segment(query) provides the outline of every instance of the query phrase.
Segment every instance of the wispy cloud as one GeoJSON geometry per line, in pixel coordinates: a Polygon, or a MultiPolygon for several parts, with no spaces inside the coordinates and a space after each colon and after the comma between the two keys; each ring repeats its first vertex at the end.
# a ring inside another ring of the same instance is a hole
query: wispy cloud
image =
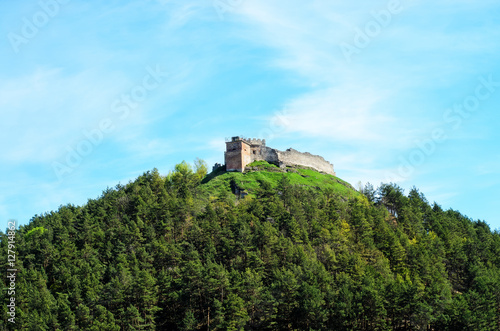
{"type": "Polygon", "coordinates": [[[93,126],[102,113],[108,110],[110,101],[114,91],[118,90],[124,80],[112,75],[107,77],[90,72],[85,72],[75,75],[66,76],[61,69],[41,69],[29,75],[0,82],[0,107],[3,111],[0,134],[0,147],[5,161],[14,162],[43,162],[52,160],[71,140],[79,138],[82,129],[93,126]]]}
{"type": "Polygon", "coordinates": [[[395,120],[390,114],[381,112],[375,113],[377,102],[385,97],[382,93],[368,89],[352,88],[337,88],[333,87],[304,95],[303,97],[295,99],[286,105],[287,112],[286,119],[288,123],[287,130],[293,132],[302,132],[310,136],[325,137],[335,141],[342,141],[352,143],[366,142],[379,143],[393,139],[389,132],[393,135],[398,134],[390,129],[394,126],[395,120]]]}

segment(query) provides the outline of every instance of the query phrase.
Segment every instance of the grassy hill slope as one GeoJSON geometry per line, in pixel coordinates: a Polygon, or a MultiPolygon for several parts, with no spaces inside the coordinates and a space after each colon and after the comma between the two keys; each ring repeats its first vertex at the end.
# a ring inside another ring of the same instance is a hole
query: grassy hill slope
{"type": "Polygon", "coordinates": [[[327,174],[320,173],[311,169],[296,167],[289,167],[282,169],[265,161],[255,161],[247,166],[248,171],[244,173],[234,172],[225,172],[224,167],[221,167],[205,177],[200,188],[209,195],[214,196],[223,190],[228,191],[230,190],[234,192],[234,185],[247,192],[250,196],[255,197],[255,193],[261,186],[263,182],[269,184],[271,188],[277,188],[279,182],[283,177],[287,178],[290,184],[300,186],[306,188],[319,190],[333,193],[348,199],[359,195],[359,193],[348,183],[337,177],[327,174]]]}

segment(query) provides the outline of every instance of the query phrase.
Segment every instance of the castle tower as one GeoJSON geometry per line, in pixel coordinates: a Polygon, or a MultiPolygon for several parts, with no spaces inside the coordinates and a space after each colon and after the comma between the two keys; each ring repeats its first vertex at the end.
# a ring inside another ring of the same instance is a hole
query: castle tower
{"type": "Polygon", "coordinates": [[[252,162],[251,151],[251,146],[249,142],[242,138],[238,136],[230,138],[232,139],[226,142],[225,163],[226,167],[226,171],[236,171],[243,172],[246,165],[252,162]]]}

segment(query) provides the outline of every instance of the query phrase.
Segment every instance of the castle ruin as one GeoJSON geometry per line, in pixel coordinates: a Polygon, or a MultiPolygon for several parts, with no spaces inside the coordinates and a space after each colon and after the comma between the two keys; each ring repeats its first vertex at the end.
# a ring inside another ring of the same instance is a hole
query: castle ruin
{"type": "Polygon", "coordinates": [[[281,151],[266,146],[265,139],[247,139],[237,136],[226,142],[225,163],[226,167],[226,171],[236,171],[243,172],[247,164],[257,161],[266,161],[282,168],[289,166],[301,166],[311,168],[324,173],[330,174],[335,176],[333,165],[320,156],[307,153],[303,153],[290,148],[285,151],[281,151]]]}

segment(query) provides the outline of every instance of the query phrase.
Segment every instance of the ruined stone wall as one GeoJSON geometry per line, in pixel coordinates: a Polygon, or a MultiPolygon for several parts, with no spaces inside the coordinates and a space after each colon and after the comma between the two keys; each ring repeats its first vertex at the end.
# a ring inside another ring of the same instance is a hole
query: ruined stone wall
{"type": "Polygon", "coordinates": [[[277,151],[277,155],[279,160],[280,166],[289,166],[296,165],[309,167],[328,174],[335,175],[334,169],[332,164],[327,161],[322,157],[318,155],[314,155],[309,153],[303,153],[291,148],[284,151],[277,151]]]}
{"type": "Polygon", "coordinates": [[[257,147],[253,146],[251,148],[251,162],[263,160],[277,165],[281,167],[288,166],[293,166],[295,165],[309,167],[335,176],[333,165],[320,156],[307,153],[302,153],[291,148],[285,151],[282,151],[264,146],[257,147]]]}
{"type": "Polygon", "coordinates": [[[278,150],[264,146],[259,147],[261,148],[255,148],[256,153],[251,155],[252,157],[252,162],[255,161],[259,161],[263,160],[274,164],[279,165],[278,150]]]}

